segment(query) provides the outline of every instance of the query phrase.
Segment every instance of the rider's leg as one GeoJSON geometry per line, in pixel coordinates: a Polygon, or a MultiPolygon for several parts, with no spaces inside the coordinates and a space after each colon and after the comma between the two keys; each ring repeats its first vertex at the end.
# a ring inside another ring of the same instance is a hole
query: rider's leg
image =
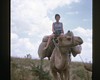
{"type": "Polygon", "coordinates": [[[64,36],[64,33],[61,33],[59,36],[59,37],[57,37],[58,41],[60,37],[61,38],[64,36]]]}
{"type": "Polygon", "coordinates": [[[59,37],[63,37],[64,35],[64,33],[61,33],[59,37]]]}
{"type": "MultiPolygon", "coordinates": [[[[57,37],[57,41],[58,40],[64,36],[64,33],[62,33],[58,36],[60,37],[57,37]]],[[[58,44],[59,46],[59,43],[58,44]]]]}
{"type": "Polygon", "coordinates": [[[49,45],[51,40],[54,36],[54,34],[51,34],[49,37],[48,41],[47,42],[46,47],[44,47],[44,50],[48,48],[49,45]]]}

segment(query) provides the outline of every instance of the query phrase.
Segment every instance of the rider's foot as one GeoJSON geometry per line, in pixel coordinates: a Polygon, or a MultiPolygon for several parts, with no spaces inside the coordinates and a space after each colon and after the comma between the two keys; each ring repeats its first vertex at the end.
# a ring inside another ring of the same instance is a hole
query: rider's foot
{"type": "Polygon", "coordinates": [[[45,46],[43,50],[46,50],[48,48],[46,47],[45,46]]]}

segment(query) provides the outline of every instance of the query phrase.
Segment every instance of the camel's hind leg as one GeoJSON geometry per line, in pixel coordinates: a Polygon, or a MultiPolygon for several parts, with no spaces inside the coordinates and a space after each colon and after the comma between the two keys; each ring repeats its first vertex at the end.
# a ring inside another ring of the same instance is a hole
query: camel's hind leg
{"type": "Polygon", "coordinates": [[[53,76],[53,80],[58,80],[58,76],[56,71],[52,70],[51,71],[51,72],[53,76]]]}

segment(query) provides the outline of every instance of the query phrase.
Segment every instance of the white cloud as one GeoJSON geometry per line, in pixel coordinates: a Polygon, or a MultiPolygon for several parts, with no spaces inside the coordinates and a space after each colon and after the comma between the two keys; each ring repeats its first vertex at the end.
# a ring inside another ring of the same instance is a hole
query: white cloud
{"type": "Polygon", "coordinates": [[[80,13],[77,11],[71,11],[66,13],[69,15],[73,15],[78,14],[80,13]]]}
{"type": "Polygon", "coordinates": [[[46,8],[52,10],[58,7],[61,7],[65,5],[69,5],[73,3],[77,3],[81,1],[79,0],[45,0],[43,1],[46,8]]]}
{"type": "Polygon", "coordinates": [[[20,38],[18,39],[17,40],[17,41],[11,44],[11,56],[16,56],[23,57],[27,54],[31,53],[32,55],[33,50],[34,52],[35,47],[29,39],[30,38],[20,38]]]}
{"type": "Polygon", "coordinates": [[[73,32],[75,32],[75,35],[85,36],[88,37],[88,36],[92,37],[92,29],[85,29],[81,27],[78,27],[74,29],[73,32]],[[78,32],[78,33],[77,34],[77,32],[78,32]]]}
{"type": "Polygon", "coordinates": [[[11,33],[11,44],[17,43],[16,42],[19,38],[19,36],[15,33],[11,33]]]}
{"type": "Polygon", "coordinates": [[[18,35],[15,33],[11,33],[11,39],[18,39],[18,35]]]}
{"type": "MultiPolygon", "coordinates": [[[[79,36],[83,39],[84,43],[82,45],[82,50],[81,54],[80,54],[84,61],[89,61],[87,62],[92,61],[92,29],[85,29],[81,27],[76,27],[78,28],[71,30],[73,31],[75,36],[79,36]]],[[[78,54],[76,57],[72,57],[72,61],[73,60],[81,61],[81,60],[78,54]]]]}

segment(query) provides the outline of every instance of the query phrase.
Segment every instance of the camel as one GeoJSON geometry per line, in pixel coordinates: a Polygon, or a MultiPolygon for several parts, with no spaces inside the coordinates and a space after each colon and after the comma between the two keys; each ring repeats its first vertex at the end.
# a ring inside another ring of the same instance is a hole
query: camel
{"type": "MultiPolygon", "coordinates": [[[[50,60],[51,55],[55,47],[52,39],[49,46],[46,50],[43,50],[47,43],[48,37],[49,39],[48,35],[46,36],[44,36],[41,43],[40,44],[38,50],[38,54],[40,59],[42,60],[46,57],[48,57],[48,60],[50,60]]],[[[77,55],[74,50],[75,50],[74,47],[72,48],[71,49],[71,50],[70,54],[71,52],[74,57],[77,55]]],[[[72,32],[71,35],[75,36],[74,35],[72,32]]],[[[78,39],[77,36],[76,39],[78,39]]],[[[68,33],[67,34],[68,36],[68,33]]],[[[66,34],[65,33],[65,35],[66,35],[66,34]]],[[[69,34],[69,35],[70,35],[71,34],[69,34]]]]}
{"type": "Polygon", "coordinates": [[[73,36],[72,32],[70,31],[69,31],[63,36],[65,37],[59,38],[58,39],[58,45],[55,45],[55,47],[51,55],[50,62],[50,69],[54,80],[59,80],[58,77],[58,73],[60,76],[60,80],[69,80],[70,79],[69,74],[70,61],[69,57],[70,49],[75,46],[80,45],[84,42],[83,41],[80,37],[73,36]]]}

